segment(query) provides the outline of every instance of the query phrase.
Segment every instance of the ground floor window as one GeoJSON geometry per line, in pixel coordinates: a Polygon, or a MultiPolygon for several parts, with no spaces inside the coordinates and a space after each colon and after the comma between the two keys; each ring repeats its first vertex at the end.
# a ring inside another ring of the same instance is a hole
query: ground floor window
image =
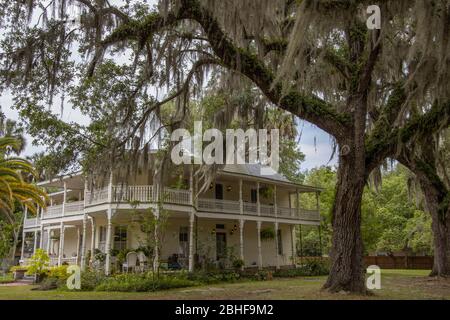
{"type": "Polygon", "coordinates": [[[188,231],[189,233],[189,227],[183,226],[181,226],[179,232],[179,253],[178,251],[179,256],[183,257],[187,257],[188,256],[189,242],[188,231]]]}
{"type": "Polygon", "coordinates": [[[127,248],[127,227],[126,225],[122,225],[120,226],[116,226],[114,229],[114,249],[119,250],[123,250],[127,248]]]}
{"type": "Polygon", "coordinates": [[[283,247],[282,243],[283,245],[282,238],[282,231],[283,230],[279,229],[278,228],[277,233],[278,250],[278,254],[281,255],[283,254],[283,247]]]}

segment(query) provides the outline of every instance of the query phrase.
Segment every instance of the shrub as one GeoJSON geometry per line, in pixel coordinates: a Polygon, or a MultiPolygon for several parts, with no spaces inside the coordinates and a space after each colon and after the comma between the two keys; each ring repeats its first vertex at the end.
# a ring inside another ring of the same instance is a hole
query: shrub
{"type": "Polygon", "coordinates": [[[310,276],[318,276],[327,275],[329,272],[328,266],[323,262],[319,260],[309,260],[305,262],[305,263],[294,269],[284,269],[278,270],[274,273],[274,277],[289,277],[310,276]]]}
{"type": "Polygon", "coordinates": [[[244,266],[245,262],[241,259],[235,259],[232,263],[233,268],[237,270],[242,268],[244,266]]]}
{"type": "Polygon", "coordinates": [[[170,289],[173,288],[180,288],[198,285],[196,282],[181,277],[177,277],[172,275],[162,276],[154,278],[150,272],[149,274],[121,274],[104,279],[95,289],[97,291],[108,291],[131,292],[145,292],[170,289]]]}
{"type": "Polygon", "coordinates": [[[103,272],[87,271],[81,273],[81,290],[84,291],[92,291],[106,279],[106,277],[103,272]]]}
{"type": "Polygon", "coordinates": [[[10,272],[14,272],[18,271],[27,272],[28,270],[28,266],[14,266],[10,268],[10,272]]]}
{"type": "Polygon", "coordinates": [[[233,271],[221,270],[223,271],[209,271],[197,272],[191,273],[187,275],[187,279],[198,282],[206,284],[210,284],[224,282],[233,282],[238,280],[241,278],[241,274],[237,272],[233,271]]]}
{"type": "Polygon", "coordinates": [[[50,259],[48,255],[45,250],[41,249],[37,249],[34,255],[31,257],[29,266],[27,271],[27,275],[36,275],[40,276],[45,273],[45,269],[48,268],[50,259]]]}
{"type": "Polygon", "coordinates": [[[47,277],[42,280],[37,288],[34,288],[31,290],[44,291],[54,290],[63,285],[63,283],[60,279],[53,277],[47,277]]]}
{"type": "Polygon", "coordinates": [[[5,284],[14,282],[14,278],[13,278],[12,274],[7,274],[5,275],[1,275],[0,278],[0,284],[5,284]]]}
{"type": "Polygon", "coordinates": [[[63,266],[53,267],[49,268],[47,271],[47,276],[50,278],[55,278],[61,280],[66,281],[70,275],[67,272],[68,265],[61,265],[63,266]]]}

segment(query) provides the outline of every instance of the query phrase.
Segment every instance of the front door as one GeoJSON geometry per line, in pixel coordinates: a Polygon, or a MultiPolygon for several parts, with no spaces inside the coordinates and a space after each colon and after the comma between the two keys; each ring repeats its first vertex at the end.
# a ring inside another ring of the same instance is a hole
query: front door
{"type": "Polygon", "coordinates": [[[216,184],[215,187],[215,195],[216,199],[221,200],[223,200],[223,185],[221,184],[216,184]]]}
{"type": "Polygon", "coordinates": [[[216,248],[217,260],[220,260],[226,258],[226,246],[227,248],[226,239],[226,233],[221,232],[217,232],[216,235],[216,248]]]}

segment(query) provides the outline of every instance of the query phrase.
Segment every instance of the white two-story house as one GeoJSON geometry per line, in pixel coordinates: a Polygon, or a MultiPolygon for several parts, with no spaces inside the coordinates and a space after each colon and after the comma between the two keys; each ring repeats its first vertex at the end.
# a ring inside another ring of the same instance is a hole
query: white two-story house
{"type": "Polygon", "coordinates": [[[227,165],[218,171],[214,181],[199,195],[198,183],[190,170],[183,170],[184,188],[162,187],[154,184],[152,175],[145,172],[125,178],[115,172],[111,173],[108,181],[100,187],[90,188],[83,175],[78,173],[39,183],[40,187],[57,191],[49,194],[50,202],[46,210],[40,210],[38,217],[25,216],[24,223],[21,261],[24,265],[38,247],[46,250],[51,258],[51,265],[77,264],[84,268],[93,263],[95,251],[105,253],[104,271],[109,275],[114,265],[112,250],[135,249],[142,245],[144,235],[135,218],[137,212],[149,211],[157,215],[161,207],[168,215],[164,235],[155,252],[159,263],[163,263],[175,255],[182,267],[190,271],[203,259],[217,262],[224,258],[230,251],[249,268],[280,267],[293,264],[293,258],[296,254],[296,239],[295,228],[299,225],[320,225],[318,196],[313,208],[303,209],[299,194],[308,193],[319,194],[322,189],[293,183],[280,174],[261,175],[259,165],[227,165]],[[268,230],[272,230],[272,238],[261,237],[268,230]]]}

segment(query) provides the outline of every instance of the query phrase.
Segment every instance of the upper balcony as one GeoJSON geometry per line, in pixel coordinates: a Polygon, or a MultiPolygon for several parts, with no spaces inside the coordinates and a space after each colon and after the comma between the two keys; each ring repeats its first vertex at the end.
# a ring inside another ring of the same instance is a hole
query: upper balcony
{"type": "MultiPolygon", "coordinates": [[[[198,200],[192,203],[192,195],[190,190],[178,189],[164,187],[161,193],[161,197],[163,204],[168,204],[184,206],[195,206],[198,212],[216,214],[243,215],[300,220],[315,222],[320,221],[320,215],[318,209],[310,210],[301,208],[280,206],[279,205],[250,202],[243,200],[227,200],[204,197],[200,196],[198,200]]],[[[150,185],[133,186],[113,185],[113,186],[86,192],[84,194],[84,200],[63,203],[49,206],[41,214],[39,218],[30,218],[25,220],[25,227],[29,228],[38,226],[42,220],[46,220],[67,217],[82,218],[85,208],[95,208],[95,206],[106,204],[141,204],[156,203],[158,198],[158,191],[156,186],[150,185]]]]}
{"type": "Polygon", "coordinates": [[[56,192],[50,193],[50,202],[46,210],[42,210],[37,218],[26,219],[25,226],[31,228],[39,226],[41,222],[56,223],[55,219],[75,220],[82,219],[84,214],[104,211],[106,206],[115,206],[119,209],[138,208],[144,208],[161,201],[168,210],[181,211],[189,211],[192,206],[203,216],[210,216],[217,214],[234,216],[243,215],[255,217],[278,218],[307,221],[316,223],[320,221],[318,198],[305,197],[306,201],[299,200],[302,193],[319,194],[322,189],[293,183],[280,175],[263,176],[252,166],[242,166],[236,165],[222,169],[216,174],[215,181],[202,191],[197,200],[192,195],[192,188],[200,183],[192,176],[192,171],[187,168],[179,175],[175,175],[166,182],[170,187],[157,187],[149,176],[142,173],[137,176],[129,176],[118,171],[111,174],[108,182],[100,179],[94,180],[93,184],[102,185],[106,187],[89,190],[84,177],[79,173],[40,183],[40,185],[56,192]]]}

